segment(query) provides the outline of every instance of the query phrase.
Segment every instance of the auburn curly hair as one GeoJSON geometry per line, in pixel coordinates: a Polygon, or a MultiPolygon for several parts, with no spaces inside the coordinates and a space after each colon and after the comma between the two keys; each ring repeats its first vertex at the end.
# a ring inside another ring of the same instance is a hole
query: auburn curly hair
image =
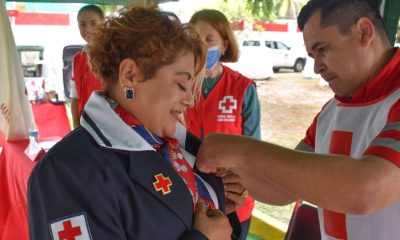
{"type": "Polygon", "coordinates": [[[99,27],[94,40],[88,48],[89,61],[93,72],[104,80],[106,90],[118,81],[119,70],[119,66],[122,61],[127,58],[133,59],[143,73],[146,79],[153,77],[158,69],[163,66],[171,64],[179,57],[188,52],[193,52],[195,59],[195,64],[194,68],[195,76],[194,91],[198,89],[201,83],[201,74],[204,68],[206,52],[205,47],[195,30],[188,25],[183,25],[175,14],[158,10],[153,7],[128,7],[119,11],[117,15],[107,17],[105,23],[99,27]]]}

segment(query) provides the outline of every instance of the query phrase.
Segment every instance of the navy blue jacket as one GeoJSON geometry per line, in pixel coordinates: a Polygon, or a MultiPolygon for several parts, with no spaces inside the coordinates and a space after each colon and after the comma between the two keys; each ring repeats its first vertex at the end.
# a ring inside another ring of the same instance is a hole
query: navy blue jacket
{"type": "MultiPolygon", "coordinates": [[[[181,177],[175,171],[171,165],[139,138],[133,130],[122,125],[113,116],[109,119],[110,112],[97,111],[107,107],[99,93],[89,100],[81,121],[83,127],[76,130],[67,136],[53,147],[37,165],[33,171],[28,184],[28,203],[30,236],[32,240],[63,239],[74,239],[79,236],[83,239],[144,239],[166,240],[187,239],[208,239],[201,233],[192,229],[194,215],[192,197],[181,177]],[[171,181],[170,192],[165,194],[154,187],[155,176],[160,174],[171,181]],[[99,119],[98,113],[102,114],[103,118],[99,119]],[[129,145],[123,142],[129,140],[129,145]],[[124,135],[119,134],[126,131],[124,135]]],[[[224,191],[221,179],[211,174],[204,174],[194,170],[213,190],[214,196],[219,209],[224,210],[224,191]]],[[[187,154],[195,156],[200,142],[188,132],[180,131],[180,137],[187,154]]],[[[232,221],[236,224],[235,216],[232,221]]]]}

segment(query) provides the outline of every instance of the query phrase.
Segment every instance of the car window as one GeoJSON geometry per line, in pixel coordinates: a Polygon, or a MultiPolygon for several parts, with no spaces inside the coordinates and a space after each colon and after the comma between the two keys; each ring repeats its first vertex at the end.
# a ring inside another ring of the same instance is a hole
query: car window
{"type": "Polygon", "coordinates": [[[242,45],[245,46],[260,46],[260,41],[256,40],[245,40],[242,45]]]}
{"type": "Polygon", "coordinates": [[[278,49],[287,50],[290,48],[288,46],[281,42],[276,42],[277,48],[278,49]]]}
{"type": "Polygon", "coordinates": [[[274,49],[275,48],[273,42],[271,41],[265,41],[265,46],[269,48],[274,49]]]}

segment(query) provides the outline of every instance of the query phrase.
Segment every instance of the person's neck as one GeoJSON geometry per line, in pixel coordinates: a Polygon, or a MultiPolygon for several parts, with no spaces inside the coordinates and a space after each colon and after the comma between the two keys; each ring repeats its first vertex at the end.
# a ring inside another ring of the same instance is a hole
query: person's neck
{"type": "Polygon", "coordinates": [[[383,48],[379,54],[375,66],[376,66],[373,72],[371,72],[371,77],[374,78],[382,71],[391,59],[393,56],[395,52],[393,47],[392,46],[388,46],[384,48],[383,48]]]}
{"type": "Polygon", "coordinates": [[[223,72],[223,68],[221,63],[219,62],[218,62],[215,67],[209,70],[206,70],[205,77],[206,78],[216,78],[220,76],[221,76],[222,72],[223,72]]]}

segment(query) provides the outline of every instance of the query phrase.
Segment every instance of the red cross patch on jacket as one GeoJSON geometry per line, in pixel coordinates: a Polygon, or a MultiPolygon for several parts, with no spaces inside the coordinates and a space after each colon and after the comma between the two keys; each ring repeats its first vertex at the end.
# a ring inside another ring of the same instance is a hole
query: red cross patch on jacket
{"type": "Polygon", "coordinates": [[[52,236],[54,240],[91,240],[92,238],[90,234],[89,229],[86,218],[86,214],[82,213],[77,214],[79,215],[68,216],[63,218],[57,219],[50,223],[50,229],[52,236]]]}

